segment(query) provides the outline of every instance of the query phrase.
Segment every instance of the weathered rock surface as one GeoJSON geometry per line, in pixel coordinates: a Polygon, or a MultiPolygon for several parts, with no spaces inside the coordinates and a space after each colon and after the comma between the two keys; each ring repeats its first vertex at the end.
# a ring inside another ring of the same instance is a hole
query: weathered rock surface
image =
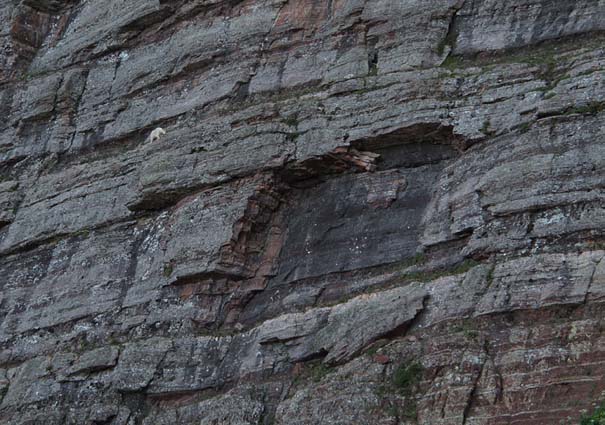
{"type": "Polygon", "coordinates": [[[582,412],[605,400],[605,47],[605,5],[602,1],[540,0],[345,0],[322,2],[308,0],[162,1],[0,0],[0,207],[0,422],[8,424],[234,424],[381,424],[480,425],[577,423],[582,412]],[[168,133],[155,142],[145,142],[150,131],[160,125],[168,133]]]}

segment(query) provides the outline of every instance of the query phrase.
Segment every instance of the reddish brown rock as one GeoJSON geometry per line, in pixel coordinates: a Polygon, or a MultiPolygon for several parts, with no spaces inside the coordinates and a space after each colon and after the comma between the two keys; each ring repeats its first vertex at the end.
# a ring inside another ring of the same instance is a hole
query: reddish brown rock
{"type": "Polygon", "coordinates": [[[391,361],[389,357],[386,355],[378,354],[373,357],[374,361],[380,364],[387,364],[391,361]]]}

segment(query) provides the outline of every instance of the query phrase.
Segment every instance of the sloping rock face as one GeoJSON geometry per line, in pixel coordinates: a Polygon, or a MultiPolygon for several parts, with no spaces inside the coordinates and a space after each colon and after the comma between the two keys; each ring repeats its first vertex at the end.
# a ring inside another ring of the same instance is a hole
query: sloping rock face
{"type": "Polygon", "coordinates": [[[0,0],[0,359],[0,422],[4,424],[164,424],[303,425],[326,424],[524,425],[572,423],[605,398],[605,2],[594,0],[174,0],[0,0]],[[158,141],[146,141],[156,126],[167,131],[158,141]]]}

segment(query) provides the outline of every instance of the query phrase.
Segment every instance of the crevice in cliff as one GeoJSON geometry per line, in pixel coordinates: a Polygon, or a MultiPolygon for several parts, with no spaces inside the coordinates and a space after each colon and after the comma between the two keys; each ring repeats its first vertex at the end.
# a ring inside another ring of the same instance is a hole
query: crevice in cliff
{"type": "Polygon", "coordinates": [[[599,260],[599,261],[594,264],[592,272],[590,276],[588,285],[587,286],[585,295],[583,303],[587,304],[590,297],[592,286],[594,281],[594,277],[602,262],[605,261],[605,256],[599,260]]]}
{"type": "MultiPolygon", "coordinates": [[[[76,119],[81,103],[83,97],[87,87],[88,79],[90,70],[87,67],[81,74],[83,81],[81,89],[77,93],[75,98],[73,102],[72,108],[69,114],[69,120],[70,124],[74,127],[72,134],[65,148],[65,152],[68,153],[71,151],[73,144],[75,138],[77,134],[76,125],[76,119]]],[[[114,77],[115,80],[115,74],[114,77]]]]}
{"type": "Polygon", "coordinates": [[[456,23],[456,20],[460,11],[464,6],[467,0],[460,0],[452,9],[453,11],[449,21],[448,27],[445,35],[437,47],[437,53],[441,56],[443,56],[447,49],[447,53],[443,59],[444,62],[449,56],[453,54],[455,47],[458,34],[456,23]]]}
{"type": "Polygon", "coordinates": [[[368,50],[368,75],[373,76],[377,75],[379,70],[378,67],[378,52],[375,47],[377,40],[373,38],[366,42],[368,50]]]}
{"type": "MultiPolygon", "coordinates": [[[[6,384],[2,391],[0,391],[0,405],[2,404],[10,388],[12,382],[10,374],[4,372],[2,376],[6,381],[6,384]]],[[[0,379],[2,379],[1,376],[0,379]]]]}
{"type": "MultiPolygon", "coordinates": [[[[486,338],[484,341],[484,350],[487,356],[485,364],[490,364],[493,369],[494,376],[495,382],[495,392],[493,400],[489,400],[493,405],[502,401],[504,397],[504,381],[500,367],[496,364],[496,359],[490,348],[490,341],[486,338]]],[[[485,365],[481,371],[485,370],[485,365]]],[[[480,375],[480,379],[482,378],[480,375]]]]}
{"type": "Polygon", "coordinates": [[[557,110],[543,112],[539,112],[536,117],[537,120],[563,116],[567,116],[576,114],[581,115],[597,115],[604,111],[605,111],[605,101],[593,101],[584,104],[580,104],[567,106],[557,110]]]}
{"type": "Polygon", "coordinates": [[[177,6],[171,2],[161,1],[158,9],[129,22],[125,25],[117,28],[117,33],[126,35],[129,39],[133,39],[137,37],[148,28],[153,27],[157,24],[165,21],[170,16],[174,14],[177,9],[177,6]]]}
{"type": "Polygon", "coordinates": [[[485,362],[481,365],[481,369],[478,375],[473,382],[471,390],[467,398],[465,406],[462,413],[462,425],[466,424],[469,417],[470,412],[473,406],[478,383],[484,368],[485,362]]]}

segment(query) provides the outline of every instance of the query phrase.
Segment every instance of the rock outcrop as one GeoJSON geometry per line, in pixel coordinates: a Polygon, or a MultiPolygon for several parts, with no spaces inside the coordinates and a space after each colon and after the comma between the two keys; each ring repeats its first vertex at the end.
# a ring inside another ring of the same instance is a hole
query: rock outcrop
{"type": "Polygon", "coordinates": [[[581,414],[605,400],[605,2],[595,0],[299,0],[129,0],[0,0],[0,249],[0,422],[8,424],[212,424],[255,425],[373,424],[478,425],[578,423],[581,414]],[[167,133],[158,140],[146,141],[151,130],[161,126],[167,133]]]}

